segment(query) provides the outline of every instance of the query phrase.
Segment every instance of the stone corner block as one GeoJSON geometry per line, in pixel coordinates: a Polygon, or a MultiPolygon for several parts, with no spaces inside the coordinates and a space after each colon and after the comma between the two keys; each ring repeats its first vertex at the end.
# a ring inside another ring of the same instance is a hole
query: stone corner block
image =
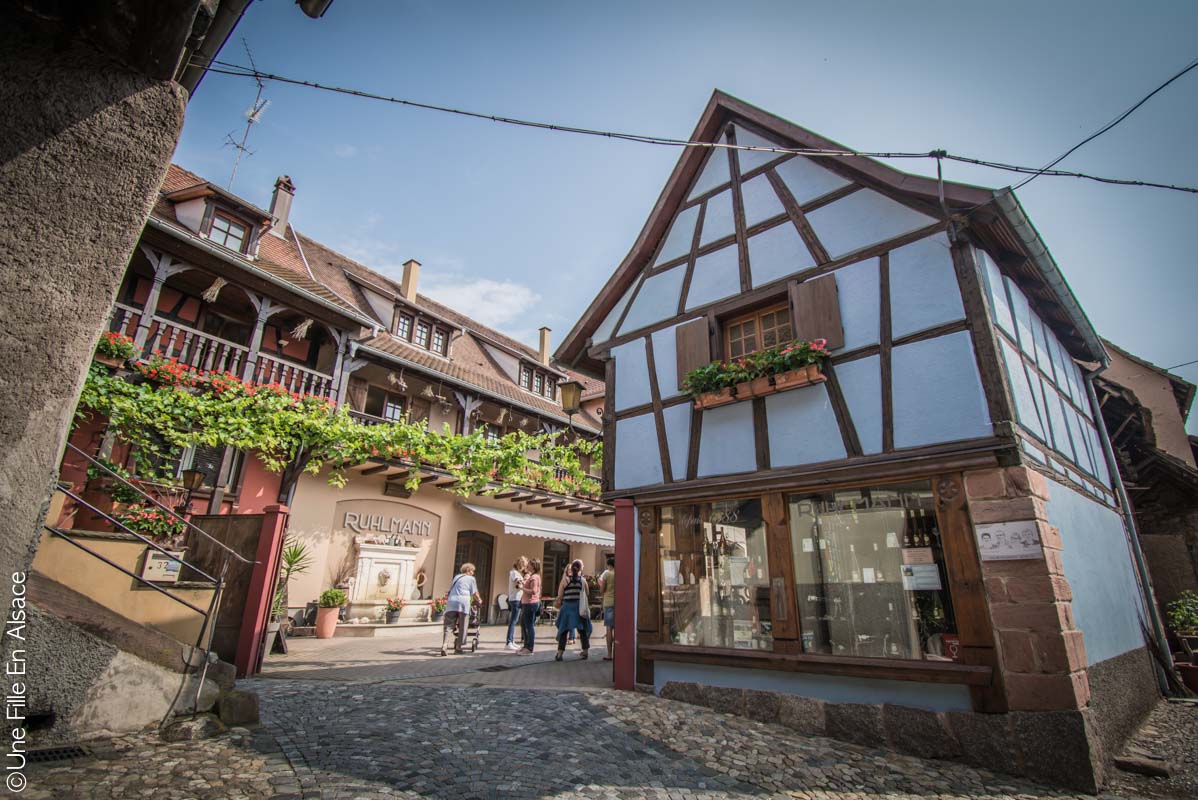
{"type": "Polygon", "coordinates": [[[703,688],[704,705],[716,712],[741,716],[745,716],[745,689],[711,686],[707,686],[703,688]]]}
{"type": "Polygon", "coordinates": [[[1007,494],[1007,487],[1004,478],[1004,470],[1000,468],[967,472],[964,475],[966,495],[972,499],[981,499],[1004,498],[1007,494]]]}
{"type": "Polygon", "coordinates": [[[972,765],[1014,775],[1019,774],[1019,751],[1013,733],[1011,715],[1006,713],[990,714],[968,711],[964,712],[949,712],[945,715],[947,724],[961,748],[964,761],[972,765]]]}
{"type": "Polygon", "coordinates": [[[960,745],[949,727],[943,714],[926,710],[885,703],[882,707],[882,718],[885,736],[890,746],[897,750],[923,758],[950,759],[959,757],[962,753],[960,745]]]}
{"type": "Polygon", "coordinates": [[[795,695],[785,694],[779,696],[778,721],[781,725],[803,735],[827,736],[826,717],[826,703],[821,700],[795,695]]]}
{"type": "Polygon", "coordinates": [[[781,700],[780,696],[777,692],[747,689],[744,693],[744,714],[750,719],[765,723],[777,723],[779,720],[781,700]]]}
{"type": "Polygon", "coordinates": [[[832,738],[868,746],[877,746],[885,744],[885,735],[882,717],[882,706],[878,704],[831,703],[826,705],[826,735],[832,738]]]}
{"type": "Polygon", "coordinates": [[[1073,710],[1069,711],[1011,712],[1013,738],[1020,752],[1021,774],[1035,780],[1094,794],[1103,783],[1103,756],[1099,738],[1089,711],[1073,710]]]}
{"type": "Polygon", "coordinates": [[[220,719],[225,725],[234,726],[253,724],[259,722],[260,704],[258,695],[250,691],[238,689],[231,689],[221,693],[217,705],[218,712],[220,719]]]}
{"type": "Polygon", "coordinates": [[[697,705],[706,705],[702,687],[698,684],[693,682],[682,682],[670,681],[663,685],[659,694],[660,698],[697,705]]]}

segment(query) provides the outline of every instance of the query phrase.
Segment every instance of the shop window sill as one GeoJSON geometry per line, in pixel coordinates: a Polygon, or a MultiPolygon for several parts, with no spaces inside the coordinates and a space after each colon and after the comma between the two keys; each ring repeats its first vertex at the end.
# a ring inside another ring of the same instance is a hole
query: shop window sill
{"type": "Polygon", "coordinates": [[[987,666],[977,666],[948,662],[848,657],[806,654],[789,654],[761,651],[662,644],[658,645],[642,645],[639,649],[641,657],[651,660],[675,661],[752,669],[761,669],[879,679],[977,686],[990,686],[993,670],[987,666]]]}

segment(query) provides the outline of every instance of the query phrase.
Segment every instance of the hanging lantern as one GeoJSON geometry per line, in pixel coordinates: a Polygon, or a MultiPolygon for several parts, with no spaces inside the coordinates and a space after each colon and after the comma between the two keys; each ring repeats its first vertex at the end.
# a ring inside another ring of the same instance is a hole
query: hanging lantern
{"type": "Polygon", "coordinates": [[[409,387],[403,377],[403,372],[402,368],[398,376],[393,372],[388,372],[388,381],[391,385],[397,387],[400,391],[404,391],[409,387]]]}

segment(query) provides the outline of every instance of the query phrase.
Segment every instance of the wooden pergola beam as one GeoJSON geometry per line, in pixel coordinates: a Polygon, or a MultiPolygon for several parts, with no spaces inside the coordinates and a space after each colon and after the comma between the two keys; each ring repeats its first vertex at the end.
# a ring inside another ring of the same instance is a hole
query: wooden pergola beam
{"type": "Polygon", "coordinates": [[[386,464],[385,463],[360,470],[360,474],[364,476],[374,475],[380,473],[385,472],[393,468],[392,465],[386,464]]]}

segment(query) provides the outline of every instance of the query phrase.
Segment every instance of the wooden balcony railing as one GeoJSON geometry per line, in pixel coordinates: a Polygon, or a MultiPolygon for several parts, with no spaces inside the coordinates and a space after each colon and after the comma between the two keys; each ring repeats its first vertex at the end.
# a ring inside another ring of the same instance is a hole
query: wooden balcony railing
{"type": "Polygon", "coordinates": [[[350,409],[349,413],[350,417],[357,423],[365,425],[371,425],[388,424],[389,420],[359,411],[350,409]]]}
{"type": "MultiPolygon", "coordinates": [[[[259,352],[255,363],[249,348],[177,322],[154,316],[139,357],[149,358],[157,354],[164,358],[171,358],[201,373],[227,372],[258,384],[278,384],[292,392],[330,398],[336,396],[333,376],[259,352]]],[[[116,303],[107,329],[135,338],[143,310],[121,303],[116,303]]]]}

